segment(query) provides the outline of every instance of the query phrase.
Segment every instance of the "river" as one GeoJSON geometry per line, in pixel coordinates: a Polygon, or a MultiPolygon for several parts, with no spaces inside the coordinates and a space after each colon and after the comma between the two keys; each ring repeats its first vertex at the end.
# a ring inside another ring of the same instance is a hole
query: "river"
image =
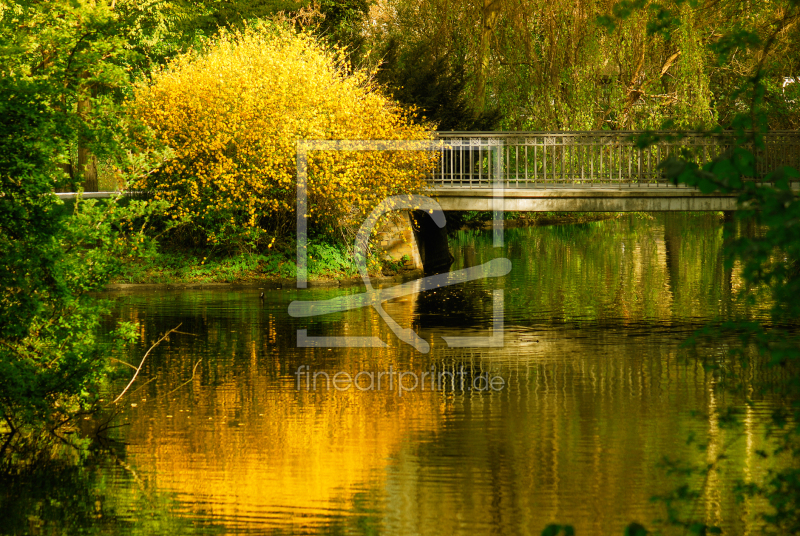
{"type": "MultiPolygon", "coordinates": [[[[404,296],[386,303],[385,310],[402,328],[411,328],[431,346],[422,354],[396,337],[376,311],[368,307],[305,319],[289,317],[288,306],[294,300],[320,300],[364,291],[363,287],[298,289],[265,284],[232,289],[148,290],[112,293],[116,319],[140,323],[141,343],[118,358],[137,364],[153,340],[170,328],[181,327],[147,357],[140,376],[120,403],[111,431],[112,451],[56,470],[59,476],[26,483],[16,493],[17,523],[33,533],[81,525],[86,533],[465,534],[539,534],[550,523],[573,525],[578,535],[619,535],[633,521],[669,532],[665,503],[650,498],[671,494],[684,480],[666,469],[664,459],[704,465],[726,455],[709,476],[691,478],[699,497],[676,508],[687,518],[722,526],[728,533],[745,534],[757,529],[757,501],[736,502],[734,482],[763,478],[769,468],[756,453],[768,446],[762,434],[772,406],[767,398],[748,406],[717,388],[715,378],[680,344],[705,322],[738,314],[757,317],[763,310],[746,310],[731,297],[742,282],[736,266],[727,271],[722,258],[722,222],[716,215],[652,214],[589,223],[506,229],[503,247],[494,248],[490,231],[461,231],[450,238],[457,271],[503,257],[511,260],[511,273],[404,296]],[[386,345],[378,348],[298,347],[298,329],[312,336],[379,337],[386,345]],[[720,414],[727,405],[742,407],[744,425],[731,430],[720,424],[720,414]],[[500,346],[450,347],[442,337],[482,337],[500,346]],[[494,333],[497,307],[501,307],[502,333],[494,333]],[[48,497],[72,514],[47,504],[48,497]]],[[[715,340],[699,350],[723,362],[731,341],[715,340]]],[[[123,389],[131,371],[122,367],[121,377],[109,387],[109,398],[123,389]]]]}

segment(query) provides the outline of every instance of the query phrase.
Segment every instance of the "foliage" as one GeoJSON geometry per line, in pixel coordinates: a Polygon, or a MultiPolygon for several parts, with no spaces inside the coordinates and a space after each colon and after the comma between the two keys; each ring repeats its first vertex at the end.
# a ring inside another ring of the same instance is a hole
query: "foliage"
{"type": "Polygon", "coordinates": [[[147,0],[140,9],[151,15],[143,19],[149,33],[142,33],[141,38],[131,35],[130,42],[137,44],[136,49],[148,57],[151,65],[162,64],[176,53],[185,52],[188,46],[202,46],[205,39],[217,37],[221,31],[233,31],[243,29],[256,20],[270,19],[306,28],[333,46],[347,49],[347,54],[354,65],[363,40],[361,27],[368,12],[369,4],[366,0],[233,0],[222,2],[216,0],[168,3],[164,3],[159,0],[147,0]]]}
{"type": "Polygon", "coordinates": [[[282,13],[291,13],[301,10],[310,3],[306,1],[280,0],[231,0],[223,2],[218,0],[200,0],[191,2],[181,2],[174,5],[174,9],[179,10],[183,14],[181,28],[186,31],[196,31],[207,37],[213,37],[221,30],[229,30],[243,27],[251,20],[266,18],[282,13]]]}
{"type": "Polygon", "coordinates": [[[440,131],[452,130],[459,131],[492,131],[498,126],[500,119],[499,108],[478,113],[473,108],[466,91],[468,81],[466,73],[465,58],[458,58],[453,55],[437,57],[428,43],[422,42],[411,48],[400,46],[398,38],[392,37],[384,46],[380,68],[376,77],[402,105],[418,107],[423,117],[434,122],[440,131]]]}
{"type": "MultiPolygon", "coordinates": [[[[125,125],[116,114],[120,91],[128,81],[126,63],[130,58],[126,44],[116,33],[124,3],[86,2],[20,2],[0,5],[0,207],[0,407],[6,432],[34,438],[44,429],[54,433],[92,405],[106,366],[104,351],[93,336],[104,308],[89,293],[97,291],[129,260],[147,253],[153,246],[148,234],[153,218],[164,204],[77,201],[72,217],[65,217],[63,204],[51,193],[88,174],[93,154],[123,156],[125,125]]],[[[132,338],[131,326],[120,326],[116,339],[120,343],[132,338]]]]}
{"type": "MultiPolygon", "coordinates": [[[[60,203],[51,192],[65,179],[55,162],[64,149],[62,134],[67,127],[60,120],[64,115],[49,106],[46,81],[0,77],[0,241],[0,408],[7,427],[12,431],[29,432],[43,426],[54,429],[63,424],[91,402],[92,394],[103,371],[102,349],[95,344],[93,333],[102,310],[86,293],[101,289],[106,276],[116,271],[146,243],[141,233],[132,233],[132,244],[120,226],[143,222],[154,208],[135,203],[124,209],[113,205],[104,211],[93,202],[80,203],[74,218],[65,221],[62,217],[60,203]]],[[[123,327],[119,333],[122,340],[130,338],[130,331],[123,327]]]]}
{"type": "MultiPolygon", "coordinates": [[[[738,64],[748,66],[729,80],[728,98],[733,102],[730,123],[737,131],[730,150],[702,166],[692,163],[692,154],[672,157],[661,165],[671,180],[697,187],[704,192],[738,193],[740,210],[735,214],[740,226],[728,225],[725,230],[727,269],[740,265],[745,283],[738,298],[749,304],[766,301],[771,304],[769,318],[758,321],[748,318],[740,318],[704,327],[687,342],[707,368],[715,373],[719,388],[745,394],[749,405],[767,393],[778,400],[770,430],[776,445],[773,451],[759,453],[764,457],[789,456],[790,461],[761,482],[749,481],[740,483],[741,495],[759,495],[769,502],[773,511],[761,515],[770,530],[780,534],[796,533],[800,528],[800,482],[795,465],[800,458],[800,339],[797,332],[800,309],[800,200],[792,186],[800,177],[796,168],[769,169],[763,135],[775,109],[770,100],[771,73],[787,40],[787,30],[800,15],[800,4],[788,2],[776,13],[755,11],[744,15],[751,24],[765,18],[773,22],[764,30],[757,25],[737,25],[715,38],[708,48],[714,53],[717,69],[729,65],[734,55],[739,54],[738,64]],[[700,344],[713,344],[724,336],[733,337],[741,343],[729,350],[730,360],[722,362],[700,344]],[[753,385],[748,369],[756,366],[777,369],[778,373],[753,385]],[[756,233],[743,233],[736,229],[758,229],[756,233]]],[[[686,484],[664,499],[670,508],[670,520],[694,534],[719,533],[720,529],[691,518],[683,518],[673,506],[682,501],[695,501],[699,495],[686,484]]],[[[682,18],[670,4],[664,4],[658,13],[661,29],[680,27],[682,18]]],[[[679,470],[687,476],[712,474],[726,454],[722,452],[704,468],[687,467],[679,470]]],[[[729,406],[717,414],[720,426],[735,427],[739,420],[737,407],[729,406]]],[[[723,10],[738,10],[734,6],[722,4],[723,10]]],[[[616,14],[622,18],[630,14],[623,10],[616,14]]]]}
{"type": "Polygon", "coordinates": [[[38,314],[36,292],[50,280],[50,267],[58,254],[58,248],[52,237],[60,226],[55,199],[47,195],[58,182],[52,162],[60,147],[57,141],[62,126],[57,117],[39,96],[40,83],[28,81],[17,81],[7,77],[0,77],[0,228],[0,253],[3,257],[0,267],[0,280],[4,289],[4,298],[0,303],[0,316],[5,320],[0,327],[0,337],[18,337],[24,334],[32,319],[38,314]],[[20,268],[27,264],[26,271],[20,268]]]}
{"type": "Polygon", "coordinates": [[[361,30],[362,25],[367,16],[369,9],[369,0],[319,0],[319,10],[323,18],[316,29],[316,33],[327,39],[332,45],[346,48],[352,65],[359,52],[364,40],[361,30]]]}
{"type": "MultiPolygon", "coordinates": [[[[106,307],[89,293],[100,291],[112,276],[121,272],[126,263],[148,252],[155,244],[148,234],[152,217],[163,207],[156,203],[133,201],[123,208],[116,199],[108,203],[97,203],[93,200],[77,202],[73,215],[61,218],[53,201],[40,202],[42,197],[52,198],[44,193],[34,203],[8,188],[5,195],[10,196],[16,209],[26,208],[36,214],[46,203],[51,226],[44,231],[31,220],[26,223],[31,232],[21,232],[5,224],[11,214],[4,210],[0,218],[3,235],[11,239],[13,246],[3,247],[2,264],[3,293],[1,297],[3,328],[0,338],[0,409],[10,432],[38,435],[43,429],[56,433],[59,428],[70,425],[75,417],[91,409],[98,397],[98,389],[108,370],[107,349],[97,343],[95,336],[106,307]],[[32,264],[25,252],[39,248],[48,253],[44,263],[32,264]]],[[[115,344],[122,344],[136,338],[132,325],[121,324],[111,338],[115,344]]]]}
{"type": "Polygon", "coordinates": [[[97,190],[97,157],[105,158],[117,154],[124,144],[124,127],[117,112],[122,93],[129,82],[129,69],[137,57],[123,35],[122,27],[131,33],[142,26],[137,21],[143,13],[130,2],[35,2],[25,0],[8,4],[0,3],[0,71],[7,84],[15,85],[14,92],[25,84],[34,89],[39,105],[60,124],[55,134],[58,138],[58,147],[50,156],[70,175],[70,181],[60,184],[71,189],[83,183],[87,190],[97,190]]]}
{"type": "MultiPolygon", "coordinates": [[[[137,186],[154,191],[155,198],[169,201],[173,218],[187,217],[212,245],[250,247],[266,242],[270,233],[274,236],[286,233],[294,220],[297,140],[302,139],[423,139],[428,136],[423,126],[411,124],[409,115],[378,92],[367,71],[347,71],[343,54],[323,47],[310,35],[293,31],[282,26],[265,24],[238,32],[223,32],[204,53],[192,52],[181,56],[153,76],[152,84],[138,86],[132,112],[153,130],[157,139],[174,149],[175,157],[137,186]]],[[[315,231],[348,237],[347,231],[362,222],[363,216],[387,196],[420,190],[429,158],[420,152],[312,153],[309,158],[308,210],[310,227],[315,231]]]]}
{"type": "Polygon", "coordinates": [[[411,2],[407,0],[383,0],[374,7],[367,29],[373,63],[384,61],[381,45],[395,39],[400,43],[399,58],[423,46],[429,49],[431,58],[463,58],[465,86],[464,94],[477,112],[500,108],[503,129],[528,130],[658,129],[666,122],[679,129],[731,127],[735,116],[749,107],[735,91],[738,79],[752,75],[758,64],[757,54],[752,54],[749,43],[774,38],[770,51],[760,66],[770,110],[769,120],[771,128],[793,128],[797,125],[799,101],[783,89],[784,77],[797,77],[798,34],[790,0],[751,3],[672,0],[657,3],[638,0],[618,3],[609,14],[609,2],[595,0],[582,2],[532,0],[480,2],[473,0],[411,2]],[[717,62],[717,53],[724,50],[729,61],[717,62]]]}
{"type": "Polygon", "coordinates": [[[115,2],[117,22],[113,28],[116,36],[124,43],[126,63],[126,67],[134,77],[148,76],[153,68],[163,64],[170,58],[194,46],[202,46],[203,40],[217,31],[217,24],[210,22],[210,8],[201,2],[164,2],[160,0],[141,0],[135,3],[129,2],[115,2]]]}

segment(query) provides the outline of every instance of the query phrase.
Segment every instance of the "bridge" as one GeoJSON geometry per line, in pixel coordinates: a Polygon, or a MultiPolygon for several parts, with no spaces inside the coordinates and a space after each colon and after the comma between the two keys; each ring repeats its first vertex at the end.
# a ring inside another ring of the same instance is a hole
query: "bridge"
{"type": "MultiPolygon", "coordinates": [[[[659,164],[672,155],[684,155],[701,165],[729,152],[734,145],[735,134],[729,131],[712,134],[698,133],[652,132],[658,141],[644,148],[637,143],[644,131],[595,131],[559,132],[439,132],[434,137],[443,144],[437,170],[430,176],[430,188],[426,193],[438,199],[443,209],[450,211],[574,211],[579,212],[728,211],[737,209],[736,194],[705,194],[694,188],[670,183],[659,164]]],[[[756,161],[755,180],[764,180],[771,171],[783,166],[791,166],[800,169],[800,131],[770,131],[764,135],[764,147],[754,151],[756,161]]],[[[331,141],[326,143],[355,145],[354,150],[368,150],[378,142],[331,141]]],[[[112,192],[86,192],[83,197],[109,197],[112,192]]],[[[63,198],[74,198],[78,193],[57,194],[63,198]]],[[[800,190],[800,181],[792,185],[800,190]]]]}
{"type": "MultiPolygon", "coordinates": [[[[737,196],[732,194],[705,194],[694,188],[670,183],[659,165],[670,156],[681,155],[701,165],[729,152],[735,145],[735,133],[723,132],[715,134],[656,132],[657,142],[641,147],[638,141],[646,133],[629,131],[579,132],[458,132],[436,133],[435,137],[440,143],[390,140],[360,141],[352,140],[304,141],[298,144],[298,192],[305,192],[307,154],[311,150],[431,150],[439,153],[438,167],[429,178],[430,187],[425,193],[437,198],[444,211],[597,212],[708,211],[731,211],[737,209],[737,196]]],[[[405,217],[406,223],[382,230],[377,242],[389,256],[399,260],[408,251],[415,267],[433,272],[448,268],[451,261],[446,233],[422,212],[412,214],[415,226],[405,217]]],[[[764,146],[755,150],[756,165],[753,180],[765,180],[770,172],[783,166],[800,167],[800,131],[771,131],[764,136],[764,146]]],[[[108,197],[112,192],[85,193],[83,197],[108,197]]],[[[75,197],[78,193],[58,194],[62,198],[75,197]]],[[[800,180],[792,185],[800,191],[800,180]]]]}
{"type": "MultiPolygon", "coordinates": [[[[567,211],[607,211],[611,212],[640,211],[727,211],[736,209],[736,194],[704,194],[694,188],[670,183],[658,165],[672,155],[684,155],[701,165],[729,152],[734,145],[734,132],[723,132],[714,134],[655,132],[658,141],[643,149],[637,142],[644,132],[626,131],[585,131],[581,132],[460,132],[436,133],[445,146],[437,170],[431,178],[431,194],[438,199],[444,210],[567,211]]],[[[791,166],[800,169],[800,131],[771,131],[764,136],[765,146],[754,151],[756,158],[755,180],[762,180],[772,171],[782,166],[791,166]]]]}

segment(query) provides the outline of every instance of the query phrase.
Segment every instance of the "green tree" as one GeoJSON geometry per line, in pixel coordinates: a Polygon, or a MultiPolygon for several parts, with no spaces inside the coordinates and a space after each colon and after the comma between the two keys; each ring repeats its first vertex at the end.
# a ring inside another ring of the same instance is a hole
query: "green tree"
{"type": "Polygon", "coordinates": [[[323,18],[317,29],[317,33],[327,39],[332,44],[348,48],[351,64],[355,65],[364,39],[361,30],[369,10],[369,0],[319,0],[319,10],[323,18]]]}
{"type": "Polygon", "coordinates": [[[58,132],[68,144],[69,150],[60,155],[60,163],[69,174],[72,184],[80,184],[88,191],[97,191],[97,168],[96,155],[106,155],[115,141],[111,130],[116,120],[108,108],[115,98],[113,94],[128,78],[120,56],[125,52],[123,39],[116,37],[113,26],[118,15],[107,2],[42,2],[24,1],[0,7],[0,62],[3,66],[3,76],[32,81],[38,84],[38,93],[43,96],[41,102],[59,112],[65,127],[58,132]]]}
{"type": "Polygon", "coordinates": [[[407,107],[416,107],[418,111],[417,117],[421,120],[434,123],[439,131],[490,131],[498,127],[500,119],[499,109],[494,109],[480,113],[474,108],[467,95],[468,82],[465,65],[465,58],[454,55],[436,57],[430,44],[423,42],[418,43],[414,48],[401,47],[397,38],[392,38],[385,46],[383,53],[383,61],[376,77],[379,82],[384,85],[396,100],[407,107]]]}
{"type": "MultiPolygon", "coordinates": [[[[122,207],[117,199],[109,203],[78,202],[72,214],[64,214],[64,206],[53,194],[54,190],[68,186],[73,179],[63,169],[75,165],[75,146],[109,151],[124,144],[112,95],[82,93],[91,85],[109,90],[122,84],[127,74],[112,60],[121,45],[111,37],[103,41],[97,32],[104,30],[108,6],[73,4],[43,6],[31,2],[3,7],[0,32],[3,71],[0,80],[0,412],[7,437],[37,437],[44,430],[55,434],[94,403],[100,382],[108,370],[107,354],[94,339],[104,307],[89,294],[101,289],[125,262],[146,252],[153,244],[147,233],[159,205],[134,202],[122,207]],[[80,106],[82,98],[89,98],[90,108],[80,106]]],[[[123,342],[133,337],[129,326],[121,326],[116,341],[123,342]]]]}
{"type": "MultiPolygon", "coordinates": [[[[790,166],[771,170],[768,155],[778,148],[765,146],[764,134],[771,123],[784,121],[782,117],[774,117],[774,94],[770,88],[779,69],[786,68],[780,55],[795,38],[786,34],[800,16],[800,3],[793,1],[781,5],[777,10],[742,12],[735,3],[717,3],[721,12],[739,12],[749,24],[736,23],[704,45],[713,69],[724,69],[736,60],[742,69],[726,81],[727,123],[736,130],[729,151],[702,166],[693,163],[691,154],[672,157],[661,165],[672,181],[697,187],[704,192],[737,193],[740,209],[736,214],[739,225],[728,225],[725,230],[727,269],[739,263],[745,284],[737,297],[747,303],[765,301],[771,305],[769,318],[758,321],[745,317],[707,326],[692,337],[687,343],[699,360],[717,376],[719,389],[745,394],[748,404],[767,393],[778,400],[769,431],[777,445],[773,451],[759,453],[764,457],[788,456],[788,462],[779,465],[764,482],[740,482],[741,495],[759,495],[767,500],[772,510],[761,514],[770,533],[791,534],[800,531],[800,409],[800,339],[797,328],[800,320],[800,205],[797,190],[800,173],[790,166]],[[713,343],[723,338],[741,342],[731,349],[729,359],[723,362],[708,355],[701,343],[713,343]],[[755,385],[750,379],[749,368],[761,366],[777,371],[755,385]],[[742,228],[758,229],[756,233],[741,233],[742,228]],[[760,20],[770,21],[766,27],[754,23],[760,20]]],[[[696,519],[682,517],[674,507],[677,502],[695,500],[698,496],[687,484],[666,498],[673,521],[695,534],[718,533],[719,529],[696,519]]],[[[658,16],[650,21],[650,30],[670,34],[681,31],[686,9],[699,9],[696,4],[685,5],[663,4],[653,10],[658,16]]],[[[616,20],[624,20],[644,5],[636,2],[620,2],[615,9],[616,20]]],[[[721,425],[732,427],[738,424],[737,407],[730,406],[719,412],[721,425]]],[[[705,467],[681,468],[689,476],[716,471],[724,452],[705,467]]],[[[641,145],[646,145],[653,138],[644,136],[641,145]]]]}
{"type": "Polygon", "coordinates": [[[86,191],[97,191],[100,160],[112,162],[127,148],[127,126],[122,104],[134,77],[145,75],[156,65],[197,41],[202,32],[189,24],[196,19],[196,12],[184,7],[153,0],[138,2],[127,0],[107,1],[83,0],[71,1],[61,0],[41,2],[29,0],[11,3],[0,1],[0,76],[34,83],[41,105],[53,111],[62,125],[55,133],[61,141],[51,156],[69,176],[69,180],[58,185],[71,191],[80,186],[86,191]]]}
{"type": "Polygon", "coordinates": [[[465,86],[463,93],[476,112],[500,109],[502,128],[521,130],[656,129],[669,119],[674,127],[689,128],[731,127],[733,119],[748,105],[740,100],[735,90],[739,78],[750,75],[760,63],[772,127],[796,125],[800,102],[785,94],[783,78],[797,76],[798,34],[790,0],[774,2],[706,2],[675,0],[660,3],[632,0],[617,4],[609,15],[609,3],[595,0],[581,2],[530,0],[511,2],[503,0],[422,1],[386,0],[373,9],[366,28],[375,65],[384,60],[382,45],[395,38],[400,44],[398,58],[424,45],[434,58],[463,58],[465,86]],[[743,43],[730,54],[728,63],[718,63],[713,48],[729,41],[722,36],[738,35],[742,27],[761,41],[773,39],[764,63],[743,43]]]}

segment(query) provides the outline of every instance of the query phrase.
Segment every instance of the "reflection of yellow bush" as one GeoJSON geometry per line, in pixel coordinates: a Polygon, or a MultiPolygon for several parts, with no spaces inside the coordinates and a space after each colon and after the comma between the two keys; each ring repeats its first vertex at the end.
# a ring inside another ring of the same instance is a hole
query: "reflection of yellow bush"
{"type": "MultiPolygon", "coordinates": [[[[176,156],[139,186],[153,190],[156,196],[171,201],[175,218],[188,217],[214,244],[245,240],[253,242],[263,238],[266,229],[276,235],[291,228],[294,216],[297,139],[427,139],[426,129],[410,122],[410,116],[378,91],[365,71],[348,72],[341,52],[326,50],[309,35],[278,26],[264,26],[239,33],[224,33],[201,54],[194,52],[181,56],[152,77],[152,82],[136,89],[134,110],[153,131],[158,139],[173,148],[176,156]]],[[[421,153],[314,153],[309,160],[309,223],[321,231],[336,232],[359,225],[362,217],[386,196],[420,190],[429,157],[421,153]]]]}

